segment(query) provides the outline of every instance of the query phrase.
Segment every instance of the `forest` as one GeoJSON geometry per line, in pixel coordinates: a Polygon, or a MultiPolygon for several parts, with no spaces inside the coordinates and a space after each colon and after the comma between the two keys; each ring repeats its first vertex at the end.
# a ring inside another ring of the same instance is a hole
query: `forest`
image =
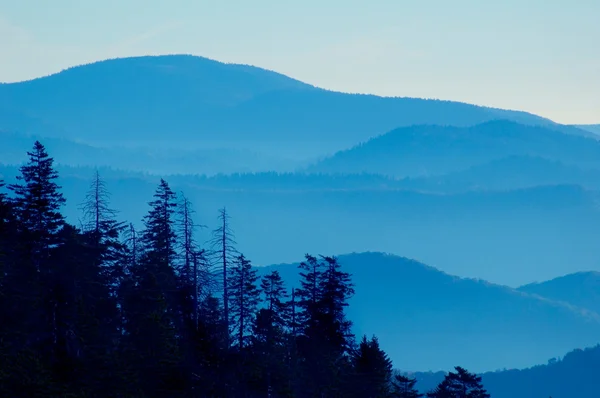
{"type": "Polygon", "coordinates": [[[60,211],[65,203],[52,158],[38,140],[21,168],[18,183],[0,186],[0,397],[421,397],[489,397],[478,376],[458,366],[425,396],[415,389],[416,380],[397,372],[375,336],[355,337],[345,310],[354,291],[351,277],[335,257],[306,255],[298,269],[302,286],[289,292],[277,270],[260,277],[251,261],[238,251],[226,208],[219,210],[219,226],[208,243],[195,240],[197,228],[193,207],[185,195],[173,192],[165,180],[161,180],[150,203],[141,231],[119,219],[101,176],[95,173],[81,211],[81,225],[69,225],[60,211]]]}

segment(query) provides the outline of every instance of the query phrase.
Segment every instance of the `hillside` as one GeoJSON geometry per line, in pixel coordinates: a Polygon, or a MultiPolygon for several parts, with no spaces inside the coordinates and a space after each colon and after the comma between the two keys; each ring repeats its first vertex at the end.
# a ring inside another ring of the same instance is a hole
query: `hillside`
{"type": "Polygon", "coordinates": [[[559,301],[600,313],[600,272],[579,272],[552,279],[544,282],[527,284],[518,288],[519,291],[538,295],[555,301],[559,301]]]}
{"type": "Polygon", "coordinates": [[[587,168],[600,168],[600,141],[572,134],[565,134],[552,128],[522,125],[508,120],[497,120],[469,127],[439,126],[427,125],[399,128],[355,146],[350,149],[339,152],[307,168],[308,172],[349,173],[373,173],[391,175],[400,177],[411,176],[425,176],[455,172],[510,156],[534,156],[587,168]]]}
{"type": "Polygon", "coordinates": [[[198,149],[172,148],[159,149],[141,145],[134,148],[121,146],[99,147],[66,139],[41,137],[37,135],[20,134],[0,131],[0,161],[4,164],[19,164],[27,159],[27,154],[34,139],[39,139],[61,164],[78,167],[107,167],[135,172],[157,174],[196,174],[213,175],[221,173],[248,173],[272,171],[290,171],[305,164],[292,159],[288,159],[274,155],[270,156],[242,148],[202,148],[198,149]]]}
{"type": "MultiPolygon", "coordinates": [[[[600,387],[600,381],[597,376],[600,365],[600,345],[588,348],[571,350],[563,357],[550,359],[547,364],[539,365],[523,369],[515,369],[482,373],[482,382],[492,397],[497,398],[597,398],[600,387]]],[[[423,372],[410,375],[418,379],[417,387],[423,392],[429,391],[437,385],[444,377],[444,372],[423,372]]]]}
{"type": "Polygon", "coordinates": [[[546,185],[573,184],[596,190],[600,188],[600,169],[585,169],[558,161],[545,159],[539,156],[519,155],[512,155],[507,157],[472,166],[467,169],[451,173],[428,177],[412,178],[401,180],[401,185],[407,189],[415,189],[432,192],[454,193],[475,190],[491,191],[498,190],[511,190],[546,185]]]}
{"type": "Polygon", "coordinates": [[[486,108],[456,102],[402,98],[386,98],[368,95],[350,95],[319,89],[271,71],[249,66],[226,64],[200,57],[180,55],[115,59],[72,68],[57,74],[25,82],[0,85],[0,112],[5,116],[0,121],[0,129],[82,141],[91,144],[114,145],[192,147],[212,147],[226,144],[261,151],[303,157],[329,154],[400,126],[427,124],[467,126],[499,118],[509,119],[528,124],[554,125],[551,121],[527,113],[486,108]]]}
{"type": "Polygon", "coordinates": [[[590,132],[596,134],[600,134],[600,124],[595,124],[597,125],[578,125],[574,127],[577,127],[579,129],[590,132]]]}
{"type": "MultiPolygon", "coordinates": [[[[226,205],[232,215],[232,224],[242,251],[257,264],[295,261],[309,248],[321,253],[339,253],[368,250],[396,253],[425,262],[455,275],[478,277],[516,287],[533,281],[549,279],[584,269],[596,270],[600,257],[596,246],[600,235],[600,222],[596,194],[572,185],[539,187],[501,192],[474,192],[444,195],[397,189],[386,189],[368,181],[336,182],[338,189],[329,189],[326,178],[312,188],[284,177],[278,184],[286,189],[266,189],[252,182],[252,175],[227,183],[215,178],[206,183],[202,178],[165,176],[176,192],[184,191],[195,206],[197,222],[210,228],[199,232],[199,239],[207,240],[209,230],[215,227],[217,209],[226,205]]],[[[102,171],[115,208],[120,209],[120,218],[138,224],[148,209],[140,204],[149,202],[160,176],[142,176],[131,173],[102,171]]],[[[83,202],[94,169],[60,168],[60,182],[69,200],[65,213],[75,224],[80,216],[78,204],[83,202]]],[[[0,171],[10,183],[18,171],[13,167],[0,167],[0,171]]]]}
{"type": "MultiPolygon", "coordinates": [[[[523,367],[541,363],[575,347],[595,345],[600,341],[600,315],[586,314],[581,310],[480,280],[464,279],[449,275],[415,261],[396,256],[377,253],[344,254],[338,258],[344,269],[352,274],[356,292],[350,303],[348,314],[354,322],[357,334],[368,333],[377,335],[383,347],[393,360],[396,368],[405,370],[448,369],[457,364],[478,371],[508,367],[523,367]]],[[[277,269],[290,285],[297,285],[297,264],[266,266],[261,273],[277,269]]]]}

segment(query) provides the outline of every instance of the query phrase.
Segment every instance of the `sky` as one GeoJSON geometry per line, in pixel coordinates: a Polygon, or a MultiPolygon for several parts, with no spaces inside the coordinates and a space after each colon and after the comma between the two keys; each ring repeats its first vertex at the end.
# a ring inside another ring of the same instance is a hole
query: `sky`
{"type": "Polygon", "coordinates": [[[273,70],[312,84],[337,91],[454,100],[495,107],[528,111],[562,123],[592,124],[600,121],[600,0],[294,0],[0,0],[0,82],[21,81],[58,72],[64,68],[109,58],[182,53],[203,56],[221,61],[254,65],[273,70]]]}

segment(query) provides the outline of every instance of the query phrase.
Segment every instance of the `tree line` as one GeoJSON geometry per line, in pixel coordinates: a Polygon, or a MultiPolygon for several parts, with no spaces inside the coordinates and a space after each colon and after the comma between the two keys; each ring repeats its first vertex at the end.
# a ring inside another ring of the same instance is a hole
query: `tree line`
{"type": "MultiPolygon", "coordinates": [[[[226,208],[219,210],[219,227],[214,230],[210,241],[201,245],[196,238],[197,225],[191,203],[183,194],[177,195],[165,180],[160,180],[140,230],[117,219],[117,212],[110,207],[110,195],[99,173],[94,176],[82,207],[80,226],[68,224],[60,211],[65,203],[52,160],[41,143],[36,141],[26,164],[22,166],[16,183],[7,186],[0,180],[0,396],[13,397],[339,397],[423,397],[415,388],[416,380],[393,371],[392,362],[380,346],[376,337],[356,339],[344,310],[354,292],[352,281],[335,257],[306,255],[299,267],[300,287],[289,290],[277,270],[260,277],[249,259],[238,251],[226,208]]],[[[489,397],[477,376],[457,366],[427,397],[489,397]]]]}

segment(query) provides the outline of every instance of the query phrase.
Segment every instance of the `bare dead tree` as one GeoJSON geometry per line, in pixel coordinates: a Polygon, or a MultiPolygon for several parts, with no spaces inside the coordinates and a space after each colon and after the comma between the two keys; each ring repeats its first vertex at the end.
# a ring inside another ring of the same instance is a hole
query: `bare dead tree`
{"type": "Polygon", "coordinates": [[[221,275],[223,303],[225,327],[229,336],[229,318],[230,320],[228,297],[228,277],[229,267],[234,261],[239,254],[235,247],[236,244],[235,237],[230,225],[230,217],[224,206],[219,212],[218,218],[219,222],[219,227],[213,230],[209,245],[210,249],[209,256],[212,265],[221,269],[221,275]]]}

